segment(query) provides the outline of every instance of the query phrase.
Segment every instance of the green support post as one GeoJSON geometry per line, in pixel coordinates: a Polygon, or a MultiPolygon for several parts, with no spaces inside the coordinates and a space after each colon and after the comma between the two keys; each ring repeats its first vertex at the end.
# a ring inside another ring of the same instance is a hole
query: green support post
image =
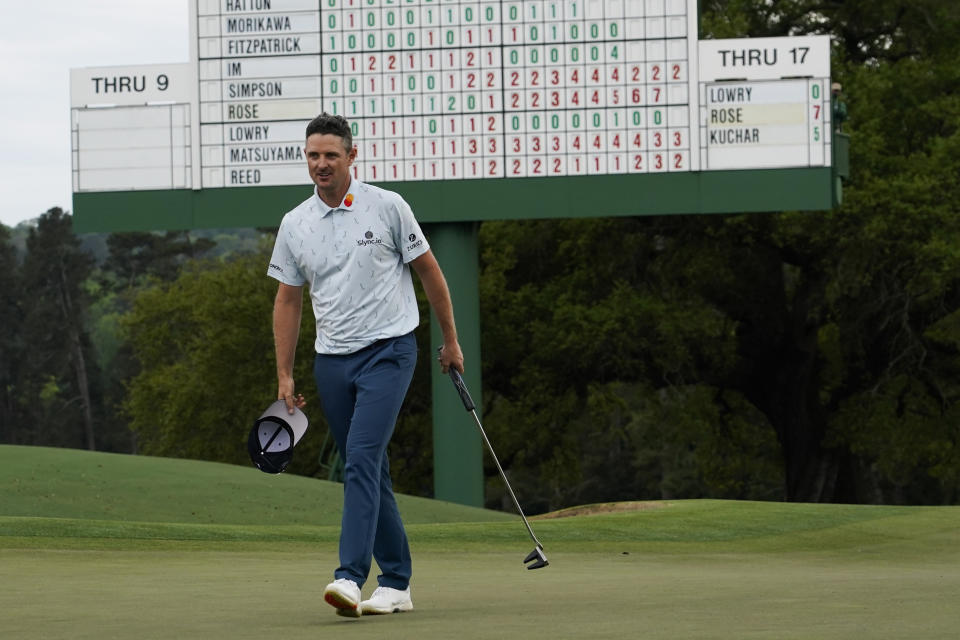
{"type": "MultiPolygon", "coordinates": [[[[484,490],[482,442],[471,416],[465,409],[449,377],[441,372],[439,366],[431,366],[432,380],[434,491],[436,499],[480,507],[484,505],[484,490]]],[[[465,382],[477,407],[477,415],[482,415],[479,294],[478,223],[473,222],[431,224],[426,227],[432,250],[444,273],[451,294],[459,341],[465,358],[465,382]]],[[[431,344],[429,353],[435,364],[437,346],[442,345],[442,335],[431,311],[431,344]]]]}

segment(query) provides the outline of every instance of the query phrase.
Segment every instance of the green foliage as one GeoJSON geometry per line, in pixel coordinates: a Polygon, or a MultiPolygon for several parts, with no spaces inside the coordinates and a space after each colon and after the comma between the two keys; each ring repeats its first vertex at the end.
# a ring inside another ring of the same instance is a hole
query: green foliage
{"type": "MultiPolygon", "coordinates": [[[[100,267],[86,283],[89,294],[96,301],[89,309],[89,328],[102,374],[101,384],[103,391],[104,421],[117,434],[112,441],[105,443],[104,450],[136,451],[136,443],[129,430],[122,409],[125,393],[125,383],[138,373],[138,367],[128,344],[121,338],[120,319],[129,310],[138,289],[175,279],[185,263],[204,257],[223,257],[232,250],[219,246],[208,231],[180,232],[89,234],[84,240],[95,249],[100,267]]],[[[241,246],[243,240],[222,233],[215,235],[234,248],[241,246]]],[[[249,241],[254,235],[253,230],[236,234],[249,241]]]]}
{"type": "Polygon", "coordinates": [[[861,474],[870,492],[900,502],[955,502],[960,488],[957,421],[960,387],[956,382],[960,364],[960,326],[956,320],[960,303],[960,222],[957,215],[960,187],[960,98],[953,89],[960,80],[955,58],[930,57],[849,70],[848,74],[854,127],[851,165],[856,169],[842,210],[844,230],[836,245],[834,268],[839,273],[826,290],[826,300],[838,322],[834,361],[843,363],[846,397],[836,401],[840,409],[831,423],[831,443],[849,447],[870,471],[861,474]]]}
{"type": "Polygon", "coordinates": [[[777,455],[778,446],[772,430],[762,415],[736,391],[697,386],[663,388],[657,392],[638,393],[632,389],[624,398],[639,404],[626,428],[634,443],[636,467],[646,486],[656,482],[661,496],[680,498],[708,495],[739,499],[782,499],[781,482],[783,471],[777,455]]]}
{"type": "Polygon", "coordinates": [[[52,208],[39,218],[35,227],[29,229],[23,262],[15,273],[18,281],[14,288],[18,303],[13,305],[14,326],[18,328],[11,364],[15,369],[9,389],[14,407],[4,435],[5,442],[29,444],[43,443],[60,446],[91,447],[95,444],[94,412],[90,376],[91,351],[85,327],[85,316],[88,300],[82,285],[92,270],[92,261],[72,232],[70,216],[58,208],[52,208]]]}
{"type": "Polygon", "coordinates": [[[171,231],[164,234],[141,232],[111,233],[106,240],[110,253],[104,267],[114,276],[129,287],[150,277],[168,281],[176,277],[181,266],[188,260],[202,257],[216,246],[216,242],[207,238],[192,239],[189,233],[184,231],[171,231]]]}
{"type": "MultiPolygon", "coordinates": [[[[125,406],[143,453],[247,464],[246,436],[255,418],[277,397],[271,313],[277,283],[263,274],[269,255],[252,254],[222,265],[201,262],[189,263],[172,283],[160,283],[140,290],[130,311],[121,322],[141,372],[131,380],[125,406]]],[[[314,434],[298,450],[292,470],[315,472],[323,422],[319,421],[317,396],[309,383],[312,363],[312,339],[300,339],[295,374],[308,403],[314,434]]],[[[302,327],[312,328],[309,302],[305,303],[302,327]]]]}
{"type": "MultiPolygon", "coordinates": [[[[761,498],[779,495],[779,457],[769,432],[762,431],[763,420],[736,394],[703,386],[687,386],[689,381],[718,378],[733,368],[736,356],[735,324],[705,300],[701,285],[706,277],[725,277],[716,257],[702,251],[696,254],[681,241],[696,219],[624,219],[488,223],[481,228],[484,266],[481,283],[486,418],[505,465],[534,511],[599,500],[700,496],[761,498]],[[678,419],[698,412],[704,415],[678,424],[678,419]],[[747,444],[739,455],[732,448],[747,444]]],[[[488,489],[489,504],[506,503],[502,490],[488,489]]]]}
{"type": "Polygon", "coordinates": [[[957,427],[960,409],[955,401],[945,404],[941,396],[943,390],[930,388],[922,381],[902,375],[886,381],[876,389],[860,393],[846,400],[833,421],[834,437],[872,465],[870,478],[877,484],[872,489],[879,495],[892,497],[896,503],[927,503],[933,497],[946,504],[955,503],[960,489],[960,449],[957,445],[957,427]]]}
{"type": "Polygon", "coordinates": [[[4,314],[4,330],[0,332],[0,441],[10,441],[9,428],[17,418],[17,408],[15,388],[16,378],[16,363],[19,359],[23,346],[20,336],[21,320],[20,293],[16,276],[18,264],[16,250],[12,242],[10,230],[0,223],[0,306],[4,314]]]}

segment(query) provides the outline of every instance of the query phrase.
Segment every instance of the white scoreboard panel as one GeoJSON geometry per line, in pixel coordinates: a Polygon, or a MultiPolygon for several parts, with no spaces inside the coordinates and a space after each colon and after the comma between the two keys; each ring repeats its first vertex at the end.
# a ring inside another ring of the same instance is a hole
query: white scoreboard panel
{"type": "Polygon", "coordinates": [[[191,186],[190,104],[180,104],[118,107],[109,109],[74,109],[72,116],[73,137],[78,150],[73,153],[73,191],[100,191],[154,189],[185,189],[191,186]]]}
{"type": "Polygon", "coordinates": [[[777,81],[704,83],[702,101],[701,163],[704,169],[778,168],[796,166],[829,166],[830,110],[829,86],[825,79],[794,79],[777,81]]]}
{"type": "Polygon", "coordinates": [[[829,38],[825,36],[700,41],[699,47],[700,163],[702,170],[820,167],[831,166],[831,104],[829,58],[829,38]]]}
{"type": "Polygon", "coordinates": [[[196,86],[192,65],[184,63],[133,67],[86,68],[71,70],[71,98],[72,174],[73,192],[163,189],[190,189],[193,185],[193,123],[196,86]]]}
{"type": "Polygon", "coordinates": [[[306,179],[302,150],[304,124],[323,110],[350,119],[359,150],[355,176],[373,182],[540,177],[684,171],[695,169],[697,127],[691,127],[691,96],[696,97],[696,0],[196,0],[196,18],[202,187],[302,184],[306,179]]]}

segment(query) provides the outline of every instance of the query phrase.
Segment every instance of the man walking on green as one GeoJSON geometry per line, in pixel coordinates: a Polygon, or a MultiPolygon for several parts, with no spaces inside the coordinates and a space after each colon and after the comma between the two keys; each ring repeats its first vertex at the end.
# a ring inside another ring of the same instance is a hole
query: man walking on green
{"type": "Polygon", "coordinates": [[[399,195],[353,179],[349,170],[358,155],[347,120],[324,113],[307,124],[305,153],[309,172],[315,186],[314,194],[283,217],[267,273],[279,281],[273,315],[279,398],[284,399],[289,410],[305,405],[302,395],[296,394],[292,371],[300,324],[303,285],[308,287],[316,321],[314,376],[325,415],[344,462],[344,504],[339,550],[340,564],[323,596],[340,614],[353,617],[412,610],[410,591],[411,559],[406,534],[394,499],[386,449],[414,370],[417,352],[413,331],[420,322],[410,267],[416,271],[439,323],[444,342],[439,361],[445,374],[451,366],[463,373],[463,355],[459,345],[447,283],[408,204],[399,195]],[[371,566],[374,557],[383,573],[378,578],[379,586],[368,600],[362,600],[361,591],[371,566]]]}

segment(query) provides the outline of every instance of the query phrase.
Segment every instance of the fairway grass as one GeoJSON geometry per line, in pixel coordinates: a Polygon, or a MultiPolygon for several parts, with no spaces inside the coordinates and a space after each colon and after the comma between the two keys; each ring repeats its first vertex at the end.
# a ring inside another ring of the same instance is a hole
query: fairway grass
{"type": "MultiPolygon", "coordinates": [[[[320,596],[336,565],[340,486],[306,478],[268,476],[231,465],[0,446],[0,638],[320,638],[324,637],[445,639],[488,638],[724,638],[844,639],[853,638],[958,638],[960,616],[960,508],[892,507],[705,501],[657,502],[642,510],[531,520],[552,564],[544,569],[526,572],[522,560],[533,546],[517,516],[404,497],[401,502],[414,556],[413,613],[355,619],[338,618],[320,596]],[[238,498],[237,492],[260,492],[267,482],[270,494],[296,491],[255,508],[238,498]]],[[[375,568],[364,595],[375,587],[375,568]]]]}

